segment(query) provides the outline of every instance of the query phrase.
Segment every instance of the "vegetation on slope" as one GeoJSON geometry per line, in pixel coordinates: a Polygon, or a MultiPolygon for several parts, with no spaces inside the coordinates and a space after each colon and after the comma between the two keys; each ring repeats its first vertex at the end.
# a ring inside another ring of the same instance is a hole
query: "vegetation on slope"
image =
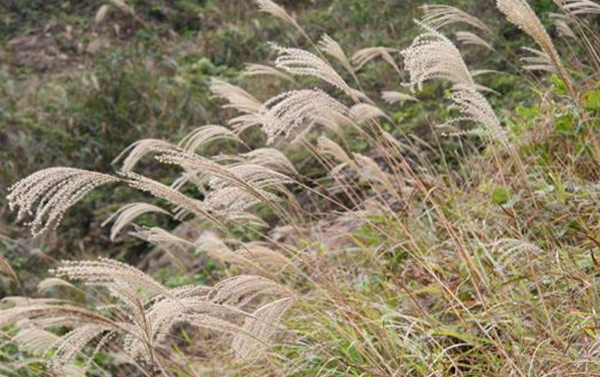
{"type": "Polygon", "coordinates": [[[2,191],[13,211],[0,208],[7,292],[21,296],[5,298],[0,323],[4,327],[1,374],[16,375],[200,376],[205,374],[303,376],[497,376],[600,375],[597,359],[597,280],[600,274],[597,206],[600,150],[597,131],[600,100],[597,19],[600,5],[592,1],[537,1],[530,6],[525,0],[460,1],[418,9],[416,2],[360,1],[270,2],[113,2],[107,3],[65,3],[62,9],[40,4],[6,6],[1,96],[2,191]],[[32,240],[15,220],[18,212],[31,220],[32,240]],[[53,16],[47,26],[31,21],[42,9],[53,16]],[[100,228],[101,222],[115,212],[111,230],[100,228]]]}

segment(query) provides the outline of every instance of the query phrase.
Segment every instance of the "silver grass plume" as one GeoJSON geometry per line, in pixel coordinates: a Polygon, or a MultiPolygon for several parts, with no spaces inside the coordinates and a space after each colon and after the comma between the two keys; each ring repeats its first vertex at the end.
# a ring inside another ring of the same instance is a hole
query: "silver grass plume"
{"type": "Polygon", "coordinates": [[[400,103],[408,101],[412,101],[417,102],[419,101],[414,97],[408,94],[400,92],[394,91],[386,91],[382,92],[381,97],[385,102],[391,105],[393,104],[400,103]]]}
{"type": "Polygon", "coordinates": [[[88,344],[101,335],[112,330],[111,328],[96,324],[85,324],[78,327],[64,335],[53,345],[54,351],[50,364],[53,369],[60,373],[67,366],[73,362],[75,358],[79,355],[88,344]]]}
{"type": "Polygon", "coordinates": [[[243,113],[256,113],[261,107],[263,104],[252,95],[241,88],[232,84],[216,79],[211,79],[210,91],[216,96],[229,102],[230,103],[224,106],[226,108],[233,108],[243,113]]]}
{"type": "Polygon", "coordinates": [[[381,47],[369,47],[359,50],[352,55],[351,60],[355,68],[355,70],[359,70],[372,60],[376,58],[381,58],[395,69],[396,72],[400,73],[400,70],[394,59],[390,53],[397,52],[399,51],[391,48],[381,47]]]}
{"type": "Polygon", "coordinates": [[[191,153],[170,151],[166,151],[161,155],[157,156],[158,160],[164,163],[177,165],[192,170],[202,170],[206,177],[210,188],[216,190],[233,186],[248,190],[251,193],[253,189],[262,188],[268,188],[281,189],[285,184],[294,182],[289,177],[282,173],[261,165],[249,163],[226,165],[219,164],[209,159],[191,153]]]}
{"type": "Polygon", "coordinates": [[[555,0],[554,2],[562,8],[566,13],[570,13],[574,15],[600,14],[600,4],[597,3],[591,0],[555,0]]]}
{"type": "Polygon", "coordinates": [[[114,220],[111,230],[110,238],[113,242],[121,231],[121,230],[137,218],[145,214],[152,213],[158,213],[167,215],[171,215],[169,212],[155,205],[141,202],[143,203],[131,203],[121,208],[107,219],[102,225],[103,226],[114,220]]]}
{"type": "Polygon", "coordinates": [[[562,36],[566,38],[577,39],[576,35],[569,25],[571,19],[568,15],[555,13],[550,13],[549,15],[558,33],[562,36]]]}
{"type": "MultiPolygon", "coordinates": [[[[197,327],[244,337],[245,341],[260,338],[261,344],[270,338],[252,328],[237,325],[240,319],[253,318],[272,321],[270,325],[277,329],[276,315],[264,316],[259,312],[251,313],[240,309],[247,305],[255,306],[259,296],[282,295],[286,297],[293,296],[291,292],[276,282],[261,277],[245,275],[225,280],[214,287],[190,286],[168,289],[138,269],[110,259],[101,259],[97,261],[65,261],[53,272],[57,276],[81,281],[87,286],[107,289],[116,300],[117,304],[97,308],[110,311],[117,320],[58,300],[27,299],[19,305],[19,299],[12,300],[18,305],[8,309],[0,310],[0,326],[17,323],[23,328],[18,340],[32,347],[46,351],[50,348],[54,349],[51,365],[57,373],[63,374],[64,370],[87,345],[97,339],[94,354],[116,335],[124,336],[124,348],[129,357],[148,362],[162,356],[156,351],[163,345],[177,323],[187,323],[197,327]],[[39,332],[47,328],[57,326],[73,327],[71,331],[61,337],[39,332]],[[43,335],[42,340],[32,343],[31,335],[43,335]],[[37,331],[32,329],[32,325],[39,326],[37,331]]],[[[236,352],[250,352],[240,345],[236,343],[236,352]]]]}
{"type": "Polygon", "coordinates": [[[53,347],[60,338],[59,336],[38,327],[29,321],[22,321],[16,324],[19,328],[18,332],[12,339],[20,348],[32,353],[38,353],[44,355],[53,347]]]}
{"type": "Polygon", "coordinates": [[[281,173],[260,165],[246,163],[242,164],[222,165],[203,157],[193,154],[182,152],[167,151],[162,155],[156,157],[162,162],[181,166],[186,170],[202,172],[211,190],[207,193],[204,201],[198,203],[199,208],[205,213],[216,213],[229,217],[240,213],[259,202],[273,203],[279,199],[276,195],[266,190],[274,191],[278,193],[287,194],[285,184],[293,182],[290,178],[281,173]]]}
{"type": "Polygon", "coordinates": [[[242,76],[246,77],[265,76],[271,76],[280,78],[289,81],[293,81],[292,77],[284,73],[273,67],[260,64],[256,64],[252,63],[253,64],[246,64],[244,72],[243,71],[242,76]]]}
{"type": "Polygon", "coordinates": [[[331,157],[343,163],[351,168],[356,171],[358,170],[358,166],[356,165],[354,161],[344,150],[341,146],[332,140],[324,136],[322,136],[317,139],[318,150],[320,154],[331,157]]]}
{"type": "Polygon", "coordinates": [[[272,272],[278,272],[292,263],[290,259],[278,252],[258,242],[250,242],[242,245],[238,248],[237,252],[244,257],[249,260],[272,272]]]}
{"type": "Polygon", "coordinates": [[[405,65],[412,79],[408,85],[420,89],[425,81],[441,78],[449,80],[453,84],[451,89],[452,93],[450,98],[453,103],[450,108],[458,111],[461,116],[448,120],[442,126],[449,126],[462,121],[471,121],[483,126],[485,133],[505,146],[509,144],[508,138],[490,104],[479,90],[489,90],[475,83],[472,75],[461,56],[460,52],[450,40],[436,31],[424,26],[425,32],[416,38],[410,47],[401,52],[405,57],[405,65]]]}
{"type": "Polygon", "coordinates": [[[263,132],[267,135],[270,144],[279,136],[289,137],[300,128],[304,130],[312,128],[322,117],[333,118],[344,118],[348,112],[347,107],[319,89],[284,92],[272,98],[266,102],[258,113],[250,116],[240,117],[233,120],[232,126],[240,132],[255,125],[260,125],[263,132]]]}
{"type": "Polygon", "coordinates": [[[556,71],[551,59],[547,54],[542,51],[530,48],[524,47],[522,49],[530,53],[530,56],[522,57],[520,60],[525,63],[524,69],[532,71],[544,71],[552,73],[555,73],[556,71]]]}
{"type": "Polygon", "coordinates": [[[495,51],[495,49],[487,42],[480,37],[473,33],[465,31],[456,32],[456,37],[458,41],[464,45],[472,45],[479,46],[491,51],[495,51]]]}
{"type": "Polygon", "coordinates": [[[393,191],[393,186],[388,174],[371,158],[354,152],[353,156],[357,166],[359,167],[358,173],[363,181],[381,184],[384,188],[390,191],[393,191]]]}
{"type": "Polygon", "coordinates": [[[261,203],[266,202],[274,203],[280,200],[278,196],[262,189],[255,189],[253,195],[240,187],[226,187],[215,190],[208,193],[203,201],[203,205],[206,210],[213,212],[227,218],[232,219],[253,207],[261,203]]]}
{"type": "Polygon", "coordinates": [[[341,47],[339,43],[326,34],[324,34],[319,42],[319,46],[322,51],[336,59],[350,74],[354,76],[355,72],[350,61],[341,47]]]}
{"type": "Polygon", "coordinates": [[[249,317],[245,321],[243,328],[245,332],[237,333],[232,342],[232,347],[239,361],[249,362],[257,360],[264,356],[271,339],[277,331],[277,327],[285,313],[293,303],[293,299],[285,298],[264,305],[260,307],[249,317]]]}
{"type": "Polygon", "coordinates": [[[448,126],[463,121],[470,121],[483,126],[485,133],[493,139],[498,141],[505,146],[510,144],[505,130],[501,126],[500,122],[491,106],[485,97],[478,91],[472,87],[463,85],[457,85],[452,88],[452,93],[450,98],[453,103],[449,108],[456,110],[462,115],[449,120],[442,126],[448,126]]]}
{"type": "Polygon", "coordinates": [[[176,148],[170,142],[157,139],[143,139],[133,143],[120,153],[111,163],[115,164],[121,160],[123,160],[120,171],[123,173],[127,173],[131,172],[140,160],[151,152],[156,148],[176,148]]]}
{"type": "Polygon", "coordinates": [[[353,92],[349,85],[344,80],[331,66],[331,65],[317,56],[307,51],[296,48],[290,48],[279,46],[271,42],[271,46],[278,54],[275,63],[276,67],[294,75],[315,77],[324,81],[334,86],[352,97],[353,92]]]}
{"type": "Polygon", "coordinates": [[[178,237],[170,232],[159,227],[153,227],[149,228],[139,228],[132,232],[130,232],[130,235],[143,240],[155,246],[162,251],[165,252],[172,262],[177,265],[177,267],[184,271],[187,270],[187,266],[183,260],[193,248],[193,244],[185,239],[178,237]]]}
{"type": "Polygon", "coordinates": [[[246,153],[241,154],[239,155],[245,159],[246,163],[259,165],[279,172],[285,174],[298,175],[298,172],[290,160],[280,151],[278,149],[265,147],[266,148],[258,148],[246,153]]]}
{"type": "Polygon", "coordinates": [[[80,169],[58,167],[41,170],[19,181],[9,188],[10,193],[7,197],[11,210],[18,208],[18,218],[21,219],[27,215],[33,215],[33,220],[28,224],[34,237],[40,235],[46,231],[59,225],[66,211],[74,205],[93,189],[108,183],[119,182],[118,178],[105,174],[80,169]]]}
{"type": "Polygon", "coordinates": [[[135,267],[107,258],[101,258],[96,261],[63,261],[61,265],[51,272],[57,277],[65,277],[70,280],[81,281],[87,286],[96,287],[106,287],[116,298],[121,299],[124,292],[128,292],[132,294],[146,299],[156,295],[169,295],[168,289],[135,267]]]}
{"type": "Polygon", "coordinates": [[[293,296],[292,292],[282,285],[270,279],[264,277],[251,275],[239,275],[223,280],[214,286],[215,293],[211,297],[212,302],[227,305],[234,305],[240,308],[249,303],[259,296],[264,295],[276,295],[288,297],[293,296]]]}
{"type": "Polygon", "coordinates": [[[193,213],[195,215],[201,218],[205,218],[218,225],[220,225],[218,219],[210,213],[206,211],[201,202],[195,199],[189,197],[174,189],[173,188],[151,179],[134,173],[129,173],[125,175],[128,185],[141,191],[147,192],[156,197],[166,201],[182,210],[193,213]]]}
{"type": "Polygon", "coordinates": [[[183,149],[192,152],[196,151],[200,147],[212,142],[220,140],[232,140],[242,144],[241,140],[237,135],[227,128],[217,125],[207,125],[197,128],[186,136],[179,142],[178,146],[183,149]]]}
{"type": "Polygon", "coordinates": [[[364,103],[359,103],[351,107],[349,112],[349,116],[355,123],[359,124],[363,124],[369,122],[367,121],[375,120],[378,118],[385,118],[389,120],[387,114],[376,106],[364,103]]]}
{"type": "Polygon", "coordinates": [[[455,85],[467,85],[473,87],[477,86],[473,79],[471,74],[462,57],[461,53],[450,40],[435,30],[421,24],[424,28],[425,32],[415,38],[409,47],[400,52],[404,57],[405,68],[410,73],[410,81],[408,84],[414,92],[415,87],[421,91],[424,82],[435,79],[446,79],[455,85]]]}
{"type": "Polygon", "coordinates": [[[549,58],[556,71],[561,77],[567,85],[571,85],[569,75],[563,66],[557,51],[549,35],[539,19],[526,0],[497,0],[497,8],[506,16],[509,21],[527,34],[537,43],[540,48],[549,58]]]}
{"type": "Polygon", "coordinates": [[[287,13],[285,9],[277,4],[271,0],[254,0],[259,7],[259,11],[270,14],[279,19],[293,26],[298,30],[302,30],[297,22],[294,17],[287,13]]]}
{"type": "Polygon", "coordinates": [[[447,5],[425,5],[421,7],[424,12],[424,16],[421,21],[425,25],[434,29],[438,29],[447,25],[458,23],[462,23],[467,24],[488,33],[490,32],[489,28],[481,21],[477,18],[458,8],[447,5]]]}
{"type": "Polygon", "coordinates": [[[266,271],[277,273],[283,268],[291,263],[290,260],[281,254],[257,243],[250,243],[241,245],[237,250],[231,249],[215,232],[207,231],[202,234],[194,243],[197,249],[204,252],[209,256],[217,260],[227,263],[239,266],[249,272],[261,274],[266,271]]]}
{"type": "Polygon", "coordinates": [[[43,294],[49,291],[58,287],[65,287],[71,289],[76,289],[76,287],[67,281],[56,277],[49,277],[44,279],[38,283],[37,288],[38,293],[43,294]]]}

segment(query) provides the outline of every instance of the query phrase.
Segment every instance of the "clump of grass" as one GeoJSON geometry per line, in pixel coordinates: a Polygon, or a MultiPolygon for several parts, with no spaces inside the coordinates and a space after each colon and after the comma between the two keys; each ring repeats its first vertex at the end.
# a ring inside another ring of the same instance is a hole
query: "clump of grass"
{"type": "MultiPolygon", "coordinates": [[[[314,50],[276,46],[275,69],[253,66],[249,71],[294,85],[294,89],[254,95],[242,87],[214,80],[210,90],[237,112],[229,122],[232,130],[211,124],[195,130],[178,143],[148,139],[125,150],[122,174],[110,175],[71,168],[55,168],[35,173],[14,185],[9,200],[24,215],[33,216],[33,234],[39,236],[95,186],[106,183],[120,184],[143,192],[164,204],[130,203],[116,214],[113,234],[130,225],[134,235],[155,245],[187,274],[199,254],[220,262],[225,276],[212,286],[196,285],[170,289],[134,267],[112,260],[66,262],[55,270],[56,279],[79,280],[90,289],[109,293],[90,309],[75,300],[10,298],[11,307],[0,311],[0,325],[13,325],[14,340],[31,346],[31,337],[40,339],[39,350],[53,350],[51,367],[58,371],[105,347],[146,374],[195,376],[202,367],[214,372],[217,362],[230,374],[294,376],[362,375],[377,376],[465,376],[593,375],[600,374],[595,327],[598,298],[597,285],[600,268],[593,250],[597,247],[597,169],[580,167],[595,158],[593,127],[581,132],[567,122],[593,119],[599,109],[596,90],[584,77],[576,84],[535,12],[523,1],[498,1],[498,10],[536,42],[555,73],[548,89],[541,80],[537,91],[545,92],[540,107],[574,114],[561,122],[542,122],[543,113],[521,108],[518,112],[533,122],[525,131],[494,109],[503,99],[478,82],[458,47],[438,29],[450,23],[465,23],[493,34],[494,30],[456,7],[430,7],[420,34],[402,51],[403,64],[396,61],[393,48],[373,46],[348,55],[341,44],[326,35],[315,44],[296,18],[274,2],[259,0],[257,6],[300,32],[314,50]],[[444,113],[459,113],[444,124],[457,130],[448,134],[431,127],[433,144],[414,134],[389,132],[394,127],[390,104],[426,111],[427,97],[420,100],[397,91],[386,91],[380,105],[362,91],[365,63],[381,58],[420,96],[436,85],[450,84],[444,113]],[[169,215],[181,225],[173,230],[136,224],[138,216],[151,212],[169,215]],[[178,178],[138,173],[140,159],[151,157],[178,178]],[[293,164],[285,154],[294,150],[321,167],[318,174],[305,175],[302,164],[293,164]],[[215,142],[237,144],[238,153],[216,153],[204,145],[215,142]],[[449,164],[449,150],[440,146],[447,136],[460,138],[460,148],[451,151],[457,164],[449,164]],[[271,145],[255,147],[246,137],[255,125],[271,145]],[[347,137],[357,134],[366,146],[359,151],[347,137]],[[338,72],[325,54],[343,66],[345,73],[338,72]],[[466,123],[481,126],[478,139],[466,123]],[[64,335],[52,332],[58,326],[72,329],[64,335]],[[205,329],[188,338],[193,326],[205,329]],[[569,137],[554,141],[564,131],[569,137]]],[[[77,289],[74,284],[52,280],[44,289],[77,289]]],[[[482,43],[464,32],[458,38],[481,47],[482,43]]],[[[580,64],[593,62],[594,54],[582,55],[580,64]]],[[[81,299],[91,294],[80,290],[81,299]]]]}

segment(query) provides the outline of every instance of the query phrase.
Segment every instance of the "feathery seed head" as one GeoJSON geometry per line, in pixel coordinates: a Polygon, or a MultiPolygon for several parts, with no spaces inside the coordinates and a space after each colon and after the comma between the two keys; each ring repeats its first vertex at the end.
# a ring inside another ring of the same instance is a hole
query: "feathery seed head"
{"type": "Polygon", "coordinates": [[[506,16],[509,21],[527,34],[537,43],[540,48],[549,58],[554,66],[556,71],[566,79],[567,74],[562,65],[560,58],[550,37],[539,19],[526,0],[497,0],[497,8],[506,16]]]}
{"type": "Polygon", "coordinates": [[[339,61],[342,65],[349,73],[354,74],[354,70],[348,58],[338,42],[334,40],[326,34],[324,34],[319,42],[319,46],[321,50],[334,58],[339,61]]]}
{"type": "Polygon", "coordinates": [[[490,32],[489,28],[477,18],[455,7],[447,5],[443,5],[425,5],[421,7],[424,11],[424,16],[421,22],[433,29],[439,29],[444,26],[459,23],[464,23],[479,29],[488,33],[490,32]]]}
{"type": "Polygon", "coordinates": [[[562,36],[566,38],[576,39],[577,37],[573,30],[571,28],[569,24],[571,22],[571,18],[567,15],[563,14],[551,13],[549,15],[558,33],[562,36]]]}
{"type": "Polygon", "coordinates": [[[228,101],[230,104],[223,106],[226,108],[233,108],[243,113],[249,113],[251,114],[257,112],[263,104],[253,96],[241,88],[218,79],[212,79],[210,86],[210,91],[216,96],[228,101]]]}
{"type": "Polygon", "coordinates": [[[576,15],[600,14],[600,4],[591,0],[554,0],[554,2],[566,12],[576,15]]]}
{"type": "Polygon", "coordinates": [[[187,151],[194,152],[200,147],[212,142],[219,140],[232,140],[241,143],[243,143],[241,139],[234,133],[230,130],[224,127],[217,125],[206,125],[196,129],[187,135],[177,145],[187,151]]]}
{"type": "Polygon", "coordinates": [[[300,28],[297,22],[291,15],[287,13],[285,9],[277,4],[271,0],[254,0],[259,7],[259,11],[270,14],[295,27],[300,30],[300,28]]]}
{"type": "Polygon", "coordinates": [[[447,121],[444,125],[448,125],[462,121],[471,121],[483,125],[485,133],[495,140],[499,141],[504,145],[508,145],[509,141],[505,130],[501,127],[500,122],[486,98],[479,92],[475,89],[469,86],[462,86],[458,85],[452,88],[451,100],[454,103],[449,107],[460,112],[462,116],[447,121]]]}
{"type": "Polygon", "coordinates": [[[387,118],[387,114],[377,107],[373,105],[363,103],[359,103],[351,107],[349,112],[349,116],[352,120],[358,124],[362,124],[374,119],[381,118],[387,118]]]}
{"type": "Polygon", "coordinates": [[[382,47],[368,47],[355,52],[351,58],[351,60],[356,70],[360,70],[366,64],[376,58],[380,57],[394,68],[396,72],[400,73],[400,70],[391,54],[394,52],[398,52],[398,50],[390,48],[382,47]]]}
{"type": "Polygon", "coordinates": [[[453,43],[447,38],[438,32],[426,26],[421,24],[424,28],[425,32],[414,39],[411,46],[400,52],[404,57],[405,68],[407,69],[410,75],[410,80],[409,85],[413,91],[415,87],[420,91],[424,82],[438,78],[446,79],[456,85],[467,85],[475,88],[476,85],[459,51],[453,43]]]}
{"type": "Polygon", "coordinates": [[[524,68],[531,71],[544,71],[552,73],[555,73],[556,71],[551,59],[547,54],[542,51],[530,48],[524,47],[522,49],[532,54],[527,57],[522,57],[520,60],[526,64],[524,68]]]}
{"type": "Polygon", "coordinates": [[[107,219],[101,226],[104,226],[115,218],[115,221],[111,229],[110,238],[113,242],[122,229],[138,217],[148,213],[159,213],[169,215],[169,212],[157,206],[147,203],[131,203],[121,208],[107,219]]]}
{"type": "Polygon", "coordinates": [[[324,92],[318,89],[313,90],[302,90],[286,92],[278,95],[266,102],[257,117],[256,122],[262,126],[262,130],[268,137],[269,142],[273,142],[277,136],[282,135],[288,137],[296,130],[301,127],[305,129],[311,129],[318,121],[319,117],[325,116],[330,117],[342,117],[348,114],[348,108],[324,92]]]}
{"type": "Polygon", "coordinates": [[[495,49],[487,42],[480,37],[473,33],[465,31],[456,32],[456,37],[458,41],[464,45],[474,45],[482,47],[491,51],[495,51],[495,49]]]}
{"type": "Polygon", "coordinates": [[[326,62],[317,56],[307,51],[301,49],[282,47],[271,42],[271,46],[278,54],[275,63],[276,67],[294,75],[316,77],[336,87],[344,92],[348,95],[352,96],[352,90],[339,74],[326,62]]]}
{"type": "Polygon", "coordinates": [[[286,74],[273,67],[260,64],[246,64],[245,66],[246,68],[242,75],[245,77],[264,76],[271,76],[276,77],[290,81],[293,81],[293,78],[286,74]]]}
{"type": "Polygon", "coordinates": [[[119,181],[119,179],[106,174],[71,168],[56,167],[41,170],[19,181],[9,188],[10,193],[7,198],[11,209],[18,209],[18,218],[22,219],[25,215],[34,215],[32,220],[29,224],[33,236],[38,236],[46,231],[59,225],[66,211],[91,191],[101,185],[119,181]],[[34,213],[34,206],[37,206],[34,213]]]}
{"type": "Polygon", "coordinates": [[[176,148],[170,143],[162,140],[154,139],[143,139],[133,143],[120,153],[112,162],[114,164],[123,159],[122,168],[119,170],[123,173],[127,173],[131,172],[137,163],[148,154],[158,148],[167,148],[165,149],[176,148]]]}
{"type": "Polygon", "coordinates": [[[389,104],[395,104],[401,102],[409,101],[413,101],[418,102],[418,101],[419,100],[412,96],[405,93],[394,91],[383,91],[381,97],[382,99],[389,104]]]}

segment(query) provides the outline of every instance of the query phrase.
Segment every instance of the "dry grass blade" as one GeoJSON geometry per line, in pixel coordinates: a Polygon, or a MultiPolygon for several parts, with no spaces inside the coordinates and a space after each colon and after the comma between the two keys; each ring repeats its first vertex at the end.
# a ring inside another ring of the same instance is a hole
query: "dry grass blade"
{"type": "Polygon", "coordinates": [[[426,5],[421,7],[424,12],[424,16],[422,20],[422,23],[434,29],[438,29],[447,25],[458,23],[462,23],[467,24],[488,33],[490,32],[489,28],[481,21],[477,18],[455,7],[447,5],[426,5]]]}
{"type": "Polygon", "coordinates": [[[104,184],[118,182],[118,178],[105,174],[78,169],[58,167],[41,170],[19,181],[9,188],[10,193],[7,198],[11,209],[19,208],[17,217],[21,219],[27,215],[33,215],[33,207],[37,205],[33,219],[29,224],[33,236],[38,236],[46,231],[59,225],[66,211],[79,201],[92,190],[104,184]]]}

